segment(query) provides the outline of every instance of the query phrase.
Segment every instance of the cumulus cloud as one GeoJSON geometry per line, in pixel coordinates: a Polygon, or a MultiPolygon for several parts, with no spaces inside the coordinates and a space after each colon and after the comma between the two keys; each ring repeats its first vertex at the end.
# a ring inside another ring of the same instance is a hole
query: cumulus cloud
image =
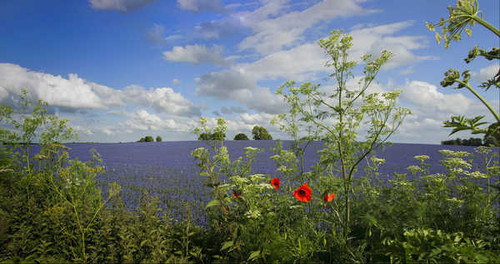
{"type": "Polygon", "coordinates": [[[314,77],[318,73],[328,70],[324,67],[325,57],[323,50],[314,42],[311,43],[303,44],[288,50],[276,52],[266,56],[259,60],[252,63],[239,64],[234,67],[236,70],[243,71],[258,80],[269,79],[276,79],[280,78],[293,79],[297,81],[303,81],[314,77]]]}
{"type": "Polygon", "coordinates": [[[203,96],[209,96],[214,97],[220,99],[226,99],[234,93],[245,93],[244,90],[249,92],[255,89],[257,86],[254,80],[248,76],[239,72],[233,71],[224,71],[222,72],[214,72],[203,75],[196,79],[196,87],[197,85],[196,94],[203,96]]]}
{"type": "MultiPolygon", "coordinates": [[[[485,115],[485,121],[493,121],[493,118],[488,115],[483,105],[479,102],[463,95],[462,93],[457,92],[449,94],[442,93],[435,85],[421,81],[408,81],[406,84],[400,87],[403,91],[401,98],[401,103],[409,107],[412,111],[412,115],[408,116],[398,132],[394,140],[418,143],[438,143],[442,140],[447,139],[451,129],[447,129],[443,128],[443,121],[449,120],[452,115],[463,115],[467,117],[474,117],[480,115],[485,115]]],[[[468,135],[457,134],[456,137],[468,137],[472,136],[467,132],[463,132],[468,135]]]]}
{"type": "Polygon", "coordinates": [[[91,82],[88,82],[80,78],[75,74],[69,74],[68,78],[64,78],[60,76],[56,76],[39,72],[34,72],[15,64],[0,63],[0,96],[5,99],[11,96],[18,96],[24,88],[27,90],[31,96],[47,102],[53,106],[73,108],[105,109],[109,106],[124,104],[121,100],[115,96],[115,91],[108,87],[91,82]]]}
{"type": "Polygon", "coordinates": [[[285,5],[286,1],[279,1],[276,3],[271,3],[274,1],[267,1],[265,6],[247,15],[246,19],[252,22],[247,24],[254,30],[254,35],[245,38],[239,45],[240,50],[254,50],[261,54],[269,54],[280,50],[284,47],[288,47],[294,44],[302,38],[302,34],[309,28],[321,22],[330,21],[336,18],[367,14],[374,10],[367,10],[358,5],[355,1],[349,0],[324,0],[316,4],[303,10],[290,12],[280,15],[285,5]]]}
{"type": "Polygon", "coordinates": [[[159,113],[163,113],[180,116],[198,116],[201,114],[200,109],[191,102],[182,96],[182,94],[176,92],[171,88],[156,88],[147,90],[140,86],[136,85],[129,85],[123,91],[123,100],[139,106],[150,107],[159,113]]]}
{"type": "Polygon", "coordinates": [[[202,76],[196,79],[196,93],[201,96],[208,96],[217,98],[223,100],[231,99],[237,102],[245,104],[248,108],[269,113],[280,113],[283,108],[283,104],[281,100],[278,96],[271,92],[269,88],[259,87],[256,83],[255,79],[243,72],[233,71],[224,71],[222,72],[214,72],[202,75],[202,76]]]}
{"type": "Polygon", "coordinates": [[[495,63],[481,69],[477,72],[472,72],[472,77],[478,82],[484,82],[488,80],[493,78],[495,75],[500,73],[500,64],[496,63],[495,63]]]}
{"type": "Polygon", "coordinates": [[[203,12],[212,12],[221,13],[225,12],[225,9],[223,5],[220,0],[177,0],[178,5],[180,9],[186,10],[198,13],[203,12]]]}
{"type": "Polygon", "coordinates": [[[203,45],[195,45],[188,45],[184,47],[180,46],[176,46],[170,51],[166,51],[163,53],[166,60],[170,61],[179,62],[185,62],[195,64],[208,63],[212,63],[218,65],[227,65],[228,61],[221,55],[223,51],[223,46],[214,45],[210,47],[207,47],[203,45]]]}
{"type": "Polygon", "coordinates": [[[431,60],[436,58],[428,56],[419,56],[414,54],[413,50],[420,49],[427,47],[427,42],[425,37],[421,36],[393,36],[397,33],[413,25],[413,22],[409,21],[395,23],[375,26],[365,26],[359,25],[349,32],[353,39],[353,48],[351,55],[354,59],[358,60],[365,54],[372,54],[379,55],[383,49],[391,51],[394,55],[384,67],[386,69],[394,68],[424,60],[431,60]]]}
{"type": "MultiPolygon", "coordinates": [[[[243,72],[257,80],[276,79],[284,78],[299,81],[315,79],[317,75],[330,71],[325,65],[327,58],[323,51],[319,46],[316,41],[298,45],[292,48],[271,53],[254,62],[236,64],[231,68],[235,71],[243,72]]],[[[423,37],[415,36],[393,36],[398,32],[412,25],[411,21],[391,24],[367,27],[363,26],[359,26],[349,33],[353,36],[353,47],[351,53],[352,60],[360,60],[363,55],[368,54],[379,55],[383,49],[388,49],[393,51],[395,55],[384,67],[384,69],[398,67],[416,62],[420,60],[435,59],[427,56],[421,56],[415,55],[413,50],[421,49],[426,47],[423,37]]],[[[408,74],[413,70],[409,67],[400,74],[408,74]]]]}
{"type": "Polygon", "coordinates": [[[136,10],[141,8],[157,0],[90,0],[91,7],[94,9],[101,10],[115,10],[123,12],[127,12],[136,10]]]}
{"type": "Polygon", "coordinates": [[[116,109],[126,106],[131,107],[151,107],[155,112],[179,116],[199,116],[201,113],[200,108],[195,105],[181,94],[168,87],[146,89],[137,85],[131,85],[126,87],[122,90],[115,89],[95,83],[86,81],[75,74],[69,74],[68,78],[39,72],[34,72],[14,64],[4,63],[0,63],[0,101],[10,100],[10,98],[19,96],[23,89],[27,90],[32,99],[46,101],[50,106],[63,108],[63,110],[72,111],[86,109],[95,109],[102,110],[111,108],[116,109]]]}
{"type": "Polygon", "coordinates": [[[131,114],[129,119],[122,124],[123,126],[133,130],[148,131],[185,131],[183,132],[192,131],[196,127],[196,123],[193,119],[175,118],[164,118],[158,115],[151,113],[144,109],[141,109],[131,114]]]}
{"type": "Polygon", "coordinates": [[[460,114],[467,113],[473,101],[469,98],[460,93],[446,94],[439,92],[437,86],[423,81],[412,81],[405,84],[402,98],[420,109],[425,110],[427,114],[432,115],[439,113],[444,113],[449,116],[451,114],[455,115],[460,114]]]}

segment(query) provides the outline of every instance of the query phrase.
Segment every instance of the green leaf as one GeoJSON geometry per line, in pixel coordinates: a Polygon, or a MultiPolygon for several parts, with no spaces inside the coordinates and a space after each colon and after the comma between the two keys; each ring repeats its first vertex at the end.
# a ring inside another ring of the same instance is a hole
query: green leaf
{"type": "Polygon", "coordinates": [[[218,200],[213,200],[211,201],[206,205],[205,209],[207,209],[214,206],[218,206],[220,205],[220,201],[218,200]]]}
{"type": "Polygon", "coordinates": [[[227,249],[231,247],[233,247],[234,243],[233,241],[229,241],[225,242],[222,246],[220,250],[222,251],[227,249]]]}
{"type": "Polygon", "coordinates": [[[248,259],[248,261],[252,261],[257,259],[260,255],[260,251],[253,251],[250,255],[248,259]]]}

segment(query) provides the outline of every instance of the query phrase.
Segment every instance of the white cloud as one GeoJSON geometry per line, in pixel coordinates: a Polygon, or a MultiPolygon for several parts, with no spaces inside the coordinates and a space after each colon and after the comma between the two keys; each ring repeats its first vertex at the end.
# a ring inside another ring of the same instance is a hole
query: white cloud
{"type": "Polygon", "coordinates": [[[395,36],[393,35],[413,25],[413,22],[409,21],[395,23],[375,26],[364,27],[362,24],[357,26],[349,33],[353,38],[353,46],[351,54],[352,58],[358,60],[365,54],[380,54],[382,50],[388,50],[392,52],[394,56],[384,66],[385,69],[395,68],[400,66],[414,63],[423,60],[431,60],[436,58],[428,56],[419,56],[413,53],[412,50],[421,49],[427,47],[427,42],[425,37],[421,36],[410,36],[406,35],[400,36],[395,36]]]}
{"type": "Polygon", "coordinates": [[[475,80],[479,82],[484,82],[488,80],[493,78],[494,76],[500,72],[500,64],[496,63],[494,63],[492,64],[479,70],[479,72],[472,72],[471,74],[474,79],[475,80]]]}
{"type": "Polygon", "coordinates": [[[254,80],[248,76],[239,72],[233,71],[224,71],[222,72],[214,72],[203,75],[196,79],[196,87],[197,85],[196,94],[203,96],[209,96],[224,100],[230,98],[232,94],[238,91],[250,91],[258,88],[254,80]]]}
{"type": "Polygon", "coordinates": [[[178,5],[181,9],[190,11],[198,13],[201,12],[213,12],[220,13],[225,12],[225,9],[223,5],[220,0],[177,0],[178,5]]]}
{"type": "MultiPolygon", "coordinates": [[[[418,143],[432,143],[437,144],[441,141],[447,139],[451,129],[443,127],[443,121],[449,120],[452,115],[463,115],[467,117],[474,117],[480,115],[485,115],[485,121],[490,122],[494,120],[481,103],[465,96],[461,93],[456,92],[451,94],[441,93],[435,85],[421,81],[410,81],[400,87],[403,91],[401,98],[401,103],[409,107],[412,111],[412,115],[408,116],[393,140],[398,141],[418,143]]],[[[451,137],[471,137],[470,132],[461,132],[451,137]]]]}
{"type": "Polygon", "coordinates": [[[73,125],[72,127],[73,131],[77,133],[78,135],[82,135],[90,136],[94,135],[94,133],[90,128],[86,127],[79,126],[77,125],[73,125]]]}
{"type": "Polygon", "coordinates": [[[122,12],[126,12],[136,10],[143,7],[152,2],[157,0],[90,0],[91,6],[93,9],[104,10],[117,10],[122,12]]]}
{"type": "Polygon", "coordinates": [[[225,71],[223,72],[214,72],[203,75],[196,79],[196,93],[201,96],[208,96],[217,98],[223,100],[231,99],[237,102],[245,104],[248,108],[269,113],[280,113],[283,108],[283,104],[281,100],[278,96],[271,92],[269,88],[261,87],[257,86],[256,81],[250,76],[243,72],[231,71],[225,71]]]}
{"type": "MultiPolygon", "coordinates": [[[[326,68],[325,64],[327,57],[324,52],[316,42],[310,42],[296,46],[290,49],[278,51],[270,54],[254,62],[248,63],[241,63],[233,66],[232,70],[243,72],[259,81],[260,80],[285,78],[300,81],[315,79],[316,75],[331,71],[331,69],[326,68]]],[[[379,55],[383,49],[389,49],[395,54],[384,67],[384,69],[398,67],[414,63],[420,60],[433,59],[427,56],[419,56],[414,54],[412,50],[421,49],[426,47],[423,37],[415,36],[392,36],[398,32],[410,26],[411,22],[392,23],[391,24],[367,27],[360,25],[356,27],[357,29],[350,32],[353,37],[353,47],[350,54],[353,60],[360,60],[363,55],[368,54],[379,55]]],[[[408,74],[412,72],[412,67],[408,67],[400,73],[403,74],[408,74]]]]}
{"type": "Polygon", "coordinates": [[[170,61],[179,62],[186,62],[194,64],[208,63],[212,63],[218,65],[227,65],[228,61],[222,57],[223,48],[222,46],[214,45],[211,47],[207,47],[203,45],[199,45],[189,45],[184,47],[178,46],[173,47],[172,51],[166,51],[163,53],[166,60],[170,61]]]}
{"type": "Polygon", "coordinates": [[[322,49],[314,42],[301,45],[291,49],[273,53],[253,63],[239,64],[233,67],[235,70],[242,71],[258,80],[269,79],[276,79],[280,78],[293,79],[297,81],[303,81],[314,77],[317,73],[327,71],[324,65],[326,58],[322,49]]]}
{"type": "Polygon", "coordinates": [[[39,99],[47,102],[50,106],[63,108],[70,111],[85,109],[98,109],[102,110],[111,108],[116,112],[122,107],[149,107],[159,113],[163,113],[178,116],[197,116],[201,114],[200,108],[195,105],[181,94],[168,87],[146,89],[137,85],[131,85],[126,87],[122,90],[113,89],[109,87],[86,81],[75,74],[69,74],[69,78],[38,72],[34,72],[14,64],[0,63],[0,101],[10,100],[11,97],[16,97],[20,95],[22,90],[26,89],[31,97],[36,100],[39,99]]]}
{"type": "Polygon", "coordinates": [[[110,135],[115,135],[115,131],[111,130],[113,129],[107,128],[103,128],[101,129],[102,133],[104,133],[105,135],[112,136],[110,135]]]}
{"type": "Polygon", "coordinates": [[[200,109],[191,102],[182,96],[182,94],[176,92],[171,88],[156,88],[147,90],[140,86],[136,85],[129,85],[123,91],[123,100],[139,106],[148,107],[152,107],[157,112],[180,116],[197,116],[201,114],[200,109]]]}
{"type": "Polygon", "coordinates": [[[0,63],[0,86],[2,89],[3,98],[7,98],[4,93],[14,96],[18,96],[24,88],[36,99],[39,99],[47,102],[53,106],[76,108],[105,109],[108,105],[118,105],[123,103],[114,96],[105,96],[115,93],[111,88],[86,81],[80,78],[75,74],[69,74],[68,78],[64,78],[60,76],[56,76],[39,72],[33,72],[14,64],[4,63],[0,63]]]}
{"type": "Polygon", "coordinates": [[[248,108],[269,113],[280,113],[283,108],[283,104],[280,98],[269,90],[269,88],[259,87],[253,78],[243,72],[231,71],[225,71],[221,72],[214,72],[203,75],[196,79],[196,93],[201,96],[208,96],[217,98],[223,100],[233,100],[237,102],[245,104],[248,108]]]}
{"type": "Polygon", "coordinates": [[[255,12],[247,15],[246,19],[250,21],[249,25],[255,34],[246,38],[239,44],[239,49],[244,50],[250,49],[256,51],[261,54],[269,54],[280,50],[284,47],[288,47],[295,44],[302,38],[302,34],[309,28],[321,22],[329,21],[336,18],[367,14],[374,10],[366,10],[351,0],[324,0],[302,11],[293,11],[277,17],[271,17],[271,15],[279,14],[283,8],[286,1],[279,1],[273,5],[271,1],[266,1],[266,5],[255,12]]]}
{"type": "Polygon", "coordinates": [[[137,111],[132,114],[130,119],[126,121],[123,125],[133,130],[147,131],[151,130],[156,131],[166,130],[173,131],[192,131],[194,128],[194,121],[192,120],[180,119],[176,120],[171,118],[163,118],[158,115],[150,113],[146,110],[142,109],[137,111]]]}
{"type": "Polygon", "coordinates": [[[435,114],[442,113],[457,115],[469,112],[469,108],[474,101],[460,93],[446,94],[440,92],[436,86],[426,82],[420,81],[412,81],[405,84],[402,96],[407,102],[411,103],[416,107],[424,111],[430,116],[435,114]]]}

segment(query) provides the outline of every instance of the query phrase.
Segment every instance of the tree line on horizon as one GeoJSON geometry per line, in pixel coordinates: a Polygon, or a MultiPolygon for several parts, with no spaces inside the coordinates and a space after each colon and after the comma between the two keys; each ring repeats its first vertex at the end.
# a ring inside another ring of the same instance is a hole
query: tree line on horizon
{"type": "MultiPolygon", "coordinates": [[[[142,138],[137,142],[155,142],[155,139],[151,136],[146,136],[142,138]]],[[[156,142],[162,142],[162,138],[161,136],[157,136],[156,138],[156,142]]]]}
{"type": "MultiPolygon", "coordinates": [[[[257,125],[253,127],[252,131],[253,139],[256,140],[272,140],[272,136],[269,133],[266,128],[257,125]]],[[[198,140],[202,141],[203,140],[211,140],[220,141],[225,139],[226,137],[225,133],[216,131],[216,132],[211,133],[207,132],[202,133],[198,136],[198,140]]],[[[239,133],[235,135],[234,140],[249,140],[249,137],[244,133],[239,133]]]]}

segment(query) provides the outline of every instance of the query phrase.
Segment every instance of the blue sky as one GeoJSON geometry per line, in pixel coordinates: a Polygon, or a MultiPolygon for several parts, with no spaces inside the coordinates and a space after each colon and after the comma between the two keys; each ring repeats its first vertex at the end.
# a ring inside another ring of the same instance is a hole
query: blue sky
{"type": "MultiPolygon", "coordinates": [[[[54,113],[68,120],[78,133],[80,141],[117,142],[135,141],[146,135],[161,136],[165,140],[194,140],[193,130],[200,116],[207,116],[211,122],[220,115],[228,121],[228,138],[232,139],[237,132],[249,134],[254,125],[264,126],[277,138],[288,138],[269,123],[273,116],[287,110],[281,99],[275,95],[276,89],[287,80],[319,82],[327,87],[333,84],[323,81],[330,70],[324,67],[326,59],[316,40],[326,37],[331,30],[341,29],[354,36],[353,59],[367,53],[379,54],[383,48],[396,54],[380,73],[373,88],[375,92],[402,89],[400,104],[414,111],[391,141],[398,142],[437,144],[448,137],[449,130],[442,127],[442,122],[452,115],[486,115],[487,120],[493,120],[483,106],[466,91],[440,87],[439,83],[449,67],[472,70],[475,84],[493,76],[500,68],[499,63],[478,59],[467,66],[463,60],[476,43],[486,50],[499,45],[499,40],[483,28],[475,26],[472,37],[453,44],[448,50],[435,42],[433,33],[426,29],[425,22],[436,22],[447,13],[446,6],[456,2],[445,0],[321,0],[309,1],[265,0],[260,1],[154,0],[20,0],[16,1],[0,1],[0,102],[9,104],[25,88],[33,98],[47,101],[54,113]]],[[[481,0],[480,7],[486,20],[499,26],[499,0],[481,0]]],[[[500,108],[498,89],[482,93],[495,108],[500,108]]],[[[469,137],[467,132],[456,136],[469,137]]]]}

